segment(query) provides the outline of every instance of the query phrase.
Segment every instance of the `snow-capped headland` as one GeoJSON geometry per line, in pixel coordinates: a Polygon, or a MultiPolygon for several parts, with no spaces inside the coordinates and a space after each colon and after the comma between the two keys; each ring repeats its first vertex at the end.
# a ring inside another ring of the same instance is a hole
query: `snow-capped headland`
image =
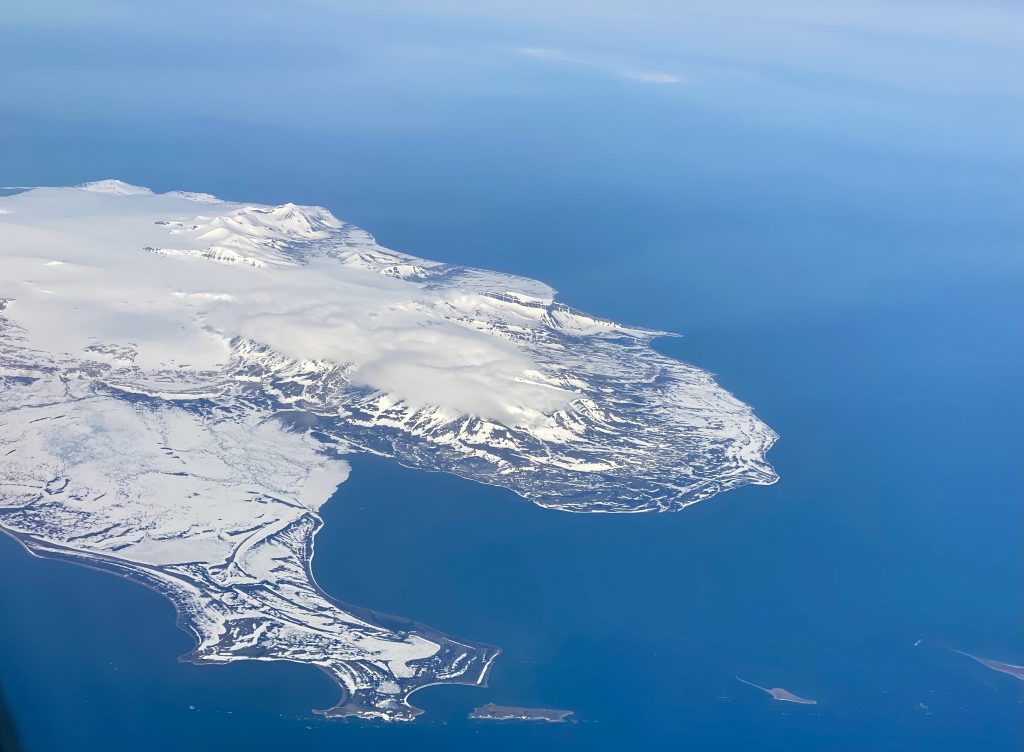
{"type": "Polygon", "coordinates": [[[192,661],[288,660],[321,666],[343,686],[344,698],[329,714],[409,720],[419,712],[408,703],[408,694],[431,683],[484,683],[497,649],[452,638],[416,622],[377,621],[372,613],[331,599],[316,586],[309,569],[320,506],[347,477],[346,453],[380,452],[411,466],[447,472],[509,489],[540,506],[576,512],[673,511],[741,485],[773,483],[777,478],[764,456],[777,436],[706,372],[656,353],[648,343],[659,334],[590,316],[556,302],[553,289],[533,280],[421,259],[379,247],[370,235],[318,207],[239,204],[196,193],[155,193],[114,180],[68,188],[36,188],[0,198],[0,527],[37,554],[63,557],[129,574],[166,594],[197,641],[192,661]]]}

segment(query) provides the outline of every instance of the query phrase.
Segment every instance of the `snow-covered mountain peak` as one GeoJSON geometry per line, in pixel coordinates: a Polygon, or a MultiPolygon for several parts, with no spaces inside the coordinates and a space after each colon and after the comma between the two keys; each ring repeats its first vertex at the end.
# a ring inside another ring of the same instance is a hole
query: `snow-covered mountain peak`
{"type": "Polygon", "coordinates": [[[274,207],[218,203],[213,205],[217,213],[199,215],[182,220],[158,220],[157,224],[165,226],[169,234],[175,236],[175,242],[171,246],[157,248],[164,254],[184,253],[227,263],[241,263],[256,267],[278,264],[293,264],[310,253],[309,244],[315,241],[325,241],[345,226],[328,211],[320,207],[310,207],[287,204],[274,207]],[[180,247],[181,240],[185,240],[191,245],[180,247]]]}
{"type": "Polygon", "coordinates": [[[81,190],[99,193],[106,193],[118,195],[151,195],[152,191],[148,188],[134,185],[128,183],[117,179],[108,179],[83,183],[76,187],[81,190]]]}

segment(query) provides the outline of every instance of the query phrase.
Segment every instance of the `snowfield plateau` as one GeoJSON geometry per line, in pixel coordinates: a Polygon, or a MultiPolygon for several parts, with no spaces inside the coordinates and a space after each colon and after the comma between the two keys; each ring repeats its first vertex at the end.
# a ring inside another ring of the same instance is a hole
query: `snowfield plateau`
{"type": "Polygon", "coordinates": [[[38,555],[60,557],[127,574],[166,594],[197,641],[193,661],[286,660],[319,666],[338,681],[343,697],[326,715],[406,720],[419,714],[407,699],[417,688],[438,683],[483,684],[498,649],[446,636],[429,627],[335,601],[317,587],[309,570],[320,507],[348,476],[347,454],[372,451],[405,464],[504,487],[541,506],[573,512],[675,511],[732,488],[777,480],[764,456],[777,436],[706,372],[656,353],[649,341],[660,334],[589,316],[555,301],[554,290],[534,280],[426,260],[381,248],[370,235],[318,207],[241,204],[193,193],[156,193],[115,180],[68,188],[36,188],[0,198],[0,527],[38,555]]]}

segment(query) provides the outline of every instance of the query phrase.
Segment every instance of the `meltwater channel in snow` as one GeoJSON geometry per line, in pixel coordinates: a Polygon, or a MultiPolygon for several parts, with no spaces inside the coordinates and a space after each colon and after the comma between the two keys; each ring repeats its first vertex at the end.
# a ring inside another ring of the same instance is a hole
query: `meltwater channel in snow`
{"type": "Polygon", "coordinates": [[[309,569],[321,505],[348,476],[347,453],[374,452],[419,468],[444,471],[509,489],[540,506],[575,512],[674,511],[737,486],[774,483],[776,476],[764,456],[777,436],[706,372],[656,353],[649,340],[662,334],[589,316],[555,301],[552,288],[530,279],[425,260],[379,247],[371,236],[319,207],[243,205],[196,193],[155,193],[116,180],[66,188],[35,188],[0,199],[0,527],[38,555],[66,558],[130,575],[167,595],[197,642],[191,661],[286,660],[320,666],[339,682],[343,697],[327,715],[407,720],[420,713],[407,699],[419,687],[441,683],[483,684],[499,650],[444,635],[422,624],[379,615],[332,599],[315,585],[309,569]]]}

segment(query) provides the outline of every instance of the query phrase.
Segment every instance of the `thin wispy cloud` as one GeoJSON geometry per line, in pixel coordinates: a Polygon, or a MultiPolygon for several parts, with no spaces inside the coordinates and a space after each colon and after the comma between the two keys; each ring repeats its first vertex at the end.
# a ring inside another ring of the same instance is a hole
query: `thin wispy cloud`
{"type": "Polygon", "coordinates": [[[519,48],[517,51],[521,54],[528,56],[553,60],[558,60],[566,62],[581,63],[582,61],[569,57],[561,51],[553,49],[541,48],[519,48]]]}
{"type": "Polygon", "coordinates": [[[618,75],[623,78],[649,83],[662,84],[671,84],[680,83],[682,79],[672,74],[656,71],[619,71],[618,75]]]}
{"type": "Polygon", "coordinates": [[[519,54],[530,57],[585,67],[599,71],[610,76],[644,83],[657,84],[676,84],[682,81],[680,77],[667,72],[624,68],[596,60],[572,56],[561,50],[548,48],[532,48],[527,47],[516,50],[519,54]]]}

